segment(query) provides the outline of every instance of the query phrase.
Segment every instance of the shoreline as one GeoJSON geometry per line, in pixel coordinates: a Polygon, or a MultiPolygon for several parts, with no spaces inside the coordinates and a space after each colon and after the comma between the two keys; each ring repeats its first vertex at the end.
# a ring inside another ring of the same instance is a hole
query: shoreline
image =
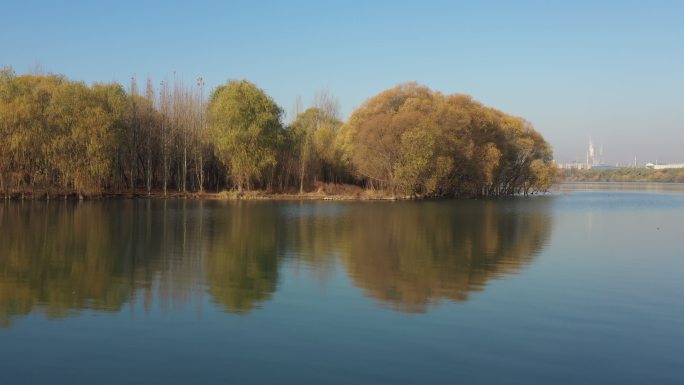
{"type": "Polygon", "coordinates": [[[409,200],[421,200],[426,198],[415,197],[417,198],[385,195],[374,192],[351,194],[329,194],[317,192],[300,193],[270,193],[262,191],[250,191],[239,194],[235,191],[209,192],[168,192],[154,191],[149,194],[145,192],[140,193],[126,192],[107,192],[99,194],[83,195],[72,193],[54,193],[38,192],[34,193],[26,192],[13,192],[8,194],[3,194],[1,199],[5,201],[87,201],[117,199],[148,199],[152,200],[173,199],[229,201],[252,201],[261,200],[284,201],[386,201],[409,200]]]}
{"type": "Polygon", "coordinates": [[[553,187],[545,193],[541,192],[531,193],[526,196],[522,194],[496,196],[498,197],[421,197],[378,195],[326,195],[315,193],[294,194],[290,193],[275,193],[251,192],[238,197],[236,193],[219,192],[215,193],[167,193],[167,195],[159,194],[106,193],[80,197],[75,194],[68,194],[65,198],[64,194],[52,195],[48,198],[46,194],[41,194],[35,197],[30,194],[25,194],[22,198],[21,194],[14,194],[10,197],[1,197],[0,201],[10,202],[35,201],[47,202],[52,201],[64,201],[62,202],[113,200],[153,200],[176,199],[214,201],[349,201],[384,201],[388,202],[407,201],[454,200],[458,201],[467,200],[492,200],[509,199],[519,197],[533,197],[547,195],[555,192],[553,187]]]}
{"type": "MultiPolygon", "coordinates": [[[[188,192],[168,191],[165,195],[162,191],[154,190],[149,193],[124,191],[118,192],[106,192],[97,194],[83,195],[72,193],[38,191],[34,193],[28,192],[13,192],[0,194],[0,200],[5,201],[90,201],[114,199],[148,199],[152,200],[173,199],[231,201],[412,201],[443,199],[463,200],[476,199],[495,199],[508,198],[522,195],[491,197],[445,197],[439,198],[431,197],[387,195],[377,190],[360,190],[339,193],[320,191],[300,193],[275,193],[258,190],[247,191],[240,194],[236,191],[206,192],[188,192]]],[[[611,181],[565,181],[561,180],[553,184],[547,192],[551,194],[566,191],[580,191],[576,188],[584,186],[627,187],[631,186],[644,188],[648,186],[677,189],[684,189],[684,183],[678,182],[656,182],[634,181],[625,182],[611,181]]],[[[544,195],[544,193],[531,193],[530,196],[544,195]]]]}

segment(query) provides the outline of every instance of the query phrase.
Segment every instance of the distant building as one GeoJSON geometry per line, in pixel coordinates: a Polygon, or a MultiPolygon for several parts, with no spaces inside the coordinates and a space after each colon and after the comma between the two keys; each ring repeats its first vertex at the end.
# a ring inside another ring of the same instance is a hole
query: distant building
{"type": "Polygon", "coordinates": [[[663,165],[658,164],[648,163],[647,165],[646,163],[646,168],[655,169],[655,170],[672,169],[679,169],[684,168],[684,163],[674,164],[661,164],[663,165]]]}
{"type": "Polygon", "coordinates": [[[556,163],[557,168],[561,169],[572,170],[577,170],[588,169],[587,164],[578,162],[571,162],[569,163],[556,163]]]}
{"type": "Polygon", "coordinates": [[[597,157],[592,138],[589,139],[589,144],[586,156],[586,167],[583,169],[607,169],[616,168],[617,166],[608,165],[603,162],[603,145],[600,145],[600,149],[597,157]]]}
{"type": "Polygon", "coordinates": [[[586,156],[586,168],[588,169],[592,167],[593,166],[598,164],[598,162],[595,156],[595,152],[592,139],[590,137],[588,150],[586,156]]]}

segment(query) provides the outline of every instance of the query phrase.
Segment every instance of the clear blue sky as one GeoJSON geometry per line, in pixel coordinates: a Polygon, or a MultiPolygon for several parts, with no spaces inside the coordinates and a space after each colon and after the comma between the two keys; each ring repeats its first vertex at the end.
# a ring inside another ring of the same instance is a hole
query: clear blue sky
{"type": "Polygon", "coordinates": [[[176,73],[189,81],[203,75],[210,89],[228,79],[247,78],[266,90],[286,111],[291,111],[298,94],[307,105],[318,89],[326,89],[339,98],[345,117],[370,96],[404,81],[416,81],[446,93],[466,93],[486,104],[528,119],[553,144],[558,161],[583,159],[589,137],[603,146],[608,162],[626,162],[638,155],[641,161],[684,162],[684,1],[675,1],[357,1],[243,1],[228,4],[160,1],[125,1],[41,2],[0,0],[0,65],[11,66],[19,73],[31,70],[37,62],[47,71],[90,82],[115,80],[127,84],[134,73],[142,83],[148,74],[157,82],[176,73]]]}

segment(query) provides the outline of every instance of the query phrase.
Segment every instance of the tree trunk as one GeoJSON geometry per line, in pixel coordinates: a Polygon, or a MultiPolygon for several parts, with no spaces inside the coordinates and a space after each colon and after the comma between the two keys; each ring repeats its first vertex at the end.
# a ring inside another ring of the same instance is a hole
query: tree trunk
{"type": "Polygon", "coordinates": [[[185,194],[187,190],[186,186],[187,178],[187,133],[185,133],[184,136],[183,157],[182,186],[182,190],[185,194]]]}

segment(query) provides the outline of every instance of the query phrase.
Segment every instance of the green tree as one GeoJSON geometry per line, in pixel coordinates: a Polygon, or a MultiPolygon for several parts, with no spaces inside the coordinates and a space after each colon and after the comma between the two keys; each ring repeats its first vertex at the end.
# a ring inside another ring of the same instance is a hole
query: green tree
{"type": "Polygon", "coordinates": [[[9,103],[13,96],[13,80],[15,76],[14,71],[10,68],[2,68],[0,71],[0,191],[8,197],[11,182],[10,181],[10,173],[13,167],[12,160],[12,155],[10,140],[13,128],[10,119],[11,113],[9,103]]]}
{"type": "Polygon", "coordinates": [[[208,108],[209,127],[218,157],[229,169],[235,184],[240,192],[244,189],[250,189],[252,182],[260,178],[265,169],[276,164],[276,153],[278,146],[279,132],[282,128],[281,122],[282,110],[265,92],[248,81],[230,81],[226,84],[218,87],[211,95],[208,108]]]}

